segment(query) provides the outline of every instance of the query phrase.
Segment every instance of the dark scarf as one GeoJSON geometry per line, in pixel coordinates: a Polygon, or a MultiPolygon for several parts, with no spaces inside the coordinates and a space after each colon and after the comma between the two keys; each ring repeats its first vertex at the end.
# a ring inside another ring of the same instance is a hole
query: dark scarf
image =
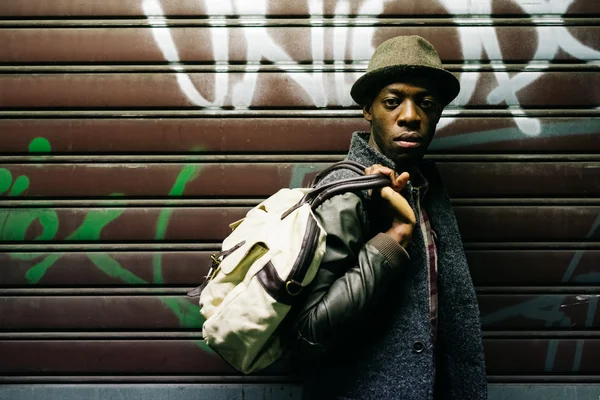
{"type": "MultiPolygon", "coordinates": [[[[458,228],[452,207],[433,162],[422,162],[418,168],[429,184],[422,206],[426,209],[431,225],[438,235],[438,334],[436,344],[435,374],[436,398],[458,400],[487,399],[487,389],[478,305],[458,228]]],[[[412,242],[408,249],[411,259],[413,273],[403,290],[407,292],[401,307],[395,306],[394,301],[398,302],[398,289],[389,297],[386,306],[381,313],[387,321],[384,327],[374,328],[384,332],[382,337],[375,338],[373,345],[368,345],[360,357],[358,370],[343,371],[345,378],[349,398],[378,398],[382,400],[394,397],[392,383],[413,376],[405,374],[421,374],[432,383],[433,363],[406,364],[394,357],[399,345],[413,345],[406,329],[394,328],[399,324],[414,323],[416,332],[431,329],[426,324],[430,317],[414,310],[428,310],[427,270],[424,240],[420,229],[415,229],[412,242]],[[412,311],[407,311],[407,307],[414,307],[412,311]]],[[[369,132],[354,133],[347,159],[369,166],[376,163],[395,169],[394,162],[368,145],[369,132]]],[[[324,181],[329,181],[354,176],[349,171],[335,171],[324,181]]],[[[412,185],[410,181],[403,193],[414,210],[415,200],[411,193],[412,185]]],[[[414,399],[423,400],[423,392],[414,391],[414,399]]],[[[354,355],[362,350],[351,349],[354,355]]]]}

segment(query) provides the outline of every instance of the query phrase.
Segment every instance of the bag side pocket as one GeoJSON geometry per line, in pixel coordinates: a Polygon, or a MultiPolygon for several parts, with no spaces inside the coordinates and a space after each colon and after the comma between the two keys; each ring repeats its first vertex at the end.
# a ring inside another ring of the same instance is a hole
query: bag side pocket
{"type": "Polygon", "coordinates": [[[226,296],[243,280],[250,267],[260,258],[270,250],[264,242],[257,242],[248,245],[244,245],[227,257],[223,259],[215,271],[211,280],[201,293],[200,299],[201,313],[205,318],[209,318],[221,304],[226,296]]]}

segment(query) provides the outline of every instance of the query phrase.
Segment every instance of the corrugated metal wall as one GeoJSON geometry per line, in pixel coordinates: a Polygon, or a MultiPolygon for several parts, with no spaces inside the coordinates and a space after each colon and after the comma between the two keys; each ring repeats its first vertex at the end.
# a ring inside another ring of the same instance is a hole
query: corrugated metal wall
{"type": "Polygon", "coordinates": [[[462,93],[445,111],[429,157],[437,160],[455,205],[481,307],[491,395],[494,399],[596,399],[600,391],[600,200],[600,3],[596,0],[446,0],[426,1],[260,0],[122,0],[115,1],[21,0],[0,2],[0,383],[0,395],[9,398],[77,398],[186,396],[268,398],[298,397],[300,392],[280,370],[243,379],[202,344],[198,306],[184,294],[205,275],[209,255],[228,232],[227,224],[241,217],[247,209],[281,187],[298,186],[346,152],[352,130],[368,128],[348,93],[378,43],[397,34],[421,34],[437,47],[446,66],[461,77],[462,93]]]}

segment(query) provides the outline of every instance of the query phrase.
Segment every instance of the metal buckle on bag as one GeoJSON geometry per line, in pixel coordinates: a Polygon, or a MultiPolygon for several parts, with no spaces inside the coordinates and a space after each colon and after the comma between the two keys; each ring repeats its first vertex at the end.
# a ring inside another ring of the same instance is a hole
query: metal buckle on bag
{"type": "Polygon", "coordinates": [[[212,280],[215,274],[217,269],[219,266],[221,262],[220,258],[219,260],[220,254],[218,253],[214,254],[213,253],[210,257],[212,261],[212,264],[206,276],[205,277],[205,282],[212,280]]]}
{"type": "Polygon", "coordinates": [[[223,259],[236,250],[245,244],[245,241],[241,241],[230,249],[216,253],[210,255],[212,262],[211,266],[208,271],[206,275],[202,284],[198,287],[188,292],[188,296],[193,297],[198,297],[211,280],[214,278],[223,259]]]}
{"type": "Polygon", "coordinates": [[[201,285],[190,291],[186,294],[190,297],[199,297],[202,292],[207,285],[209,281],[213,279],[215,275],[220,264],[221,260],[219,260],[220,254],[221,253],[217,253],[210,256],[212,263],[209,269],[201,285]]]}
{"type": "Polygon", "coordinates": [[[301,283],[298,282],[293,280],[290,280],[286,282],[285,288],[287,293],[291,296],[296,296],[300,294],[303,288],[301,284],[301,283]],[[296,287],[295,288],[295,289],[292,288],[296,287]]]}

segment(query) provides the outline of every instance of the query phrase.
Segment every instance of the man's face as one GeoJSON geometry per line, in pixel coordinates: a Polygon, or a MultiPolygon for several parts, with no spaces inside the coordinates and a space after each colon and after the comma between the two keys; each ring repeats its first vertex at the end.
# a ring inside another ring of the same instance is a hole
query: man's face
{"type": "Polygon", "coordinates": [[[411,78],[403,82],[393,83],[386,86],[377,94],[371,105],[363,107],[363,114],[366,120],[371,122],[371,136],[368,144],[398,164],[414,163],[421,160],[432,139],[443,108],[437,89],[429,80],[418,78],[411,78]]]}

